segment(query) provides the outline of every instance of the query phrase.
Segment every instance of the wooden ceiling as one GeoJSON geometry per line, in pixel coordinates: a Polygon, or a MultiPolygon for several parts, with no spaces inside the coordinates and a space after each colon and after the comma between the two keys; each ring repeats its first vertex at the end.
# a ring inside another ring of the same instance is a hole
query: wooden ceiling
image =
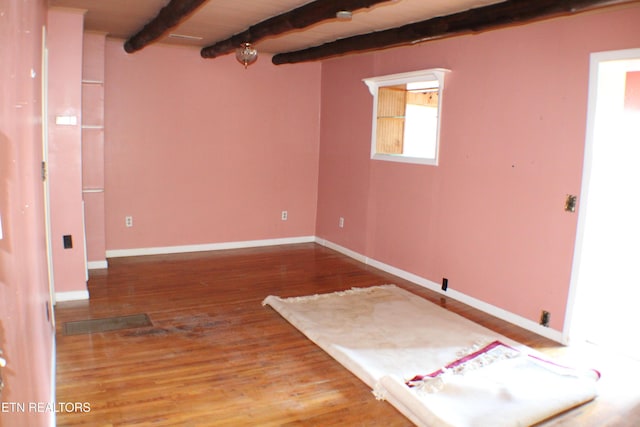
{"type": "Polygon", "coordinates": [[[481,31],[618,4],[635,3],[639,0],[350,0],[217,0],[49,0],[50,7],[65,7],[85,10],[85,30],[107,33],[109,37],[122,38],[126,52],[132,53],[152,43],[184,44],[199,47],[204,58],[212,58],[232,52],[241,42],[251,42],[262,53],[274,54],[272,61],[276,64],[292,63],[317,60],[340,55],[426,41],[451,35],[481,31]],[[336,12],[345,10],[353,13],[350,20],[337,19],[336,12]]]}

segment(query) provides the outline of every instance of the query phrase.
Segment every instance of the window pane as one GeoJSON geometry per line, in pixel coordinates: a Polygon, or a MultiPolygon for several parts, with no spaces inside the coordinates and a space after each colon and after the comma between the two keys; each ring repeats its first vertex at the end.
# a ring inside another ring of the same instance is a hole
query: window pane
{"type": "Polygon", "coordinates": [[[437,108],[412,104],[407,104],[406,109],[404,137],[404,149],[403,154],[407,156],[435,159],[436,154],[437,116],[437,108]]]}
{"type": "Polygon", "coordinates": [[[440,115],[439,111],[445,74],[449,71],[441,68],[363,79],[374,98],[371,155],[374,159],[437,165],[440,115]]]}

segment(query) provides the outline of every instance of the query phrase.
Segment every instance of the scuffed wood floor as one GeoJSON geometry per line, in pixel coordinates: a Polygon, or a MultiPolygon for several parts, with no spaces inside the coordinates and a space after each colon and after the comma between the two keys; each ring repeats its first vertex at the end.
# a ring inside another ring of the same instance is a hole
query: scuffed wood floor
{"type": "Polygon", "coordinates": [[[566,361],[592,361],[603,373],[601,396],[597,400],[547,422],[544,426],[640,426],[639,362],[623,365],[625,359],[594,348],[566,348],[445,297],[364,265],[326,248],[313,244],[200,253],[110,259],[108,270],[92,271],[89,282],[90,301],[59,303],[56,308],[57,334],[57,402],[87,402],[90,410],[57,413],[57,426],[410,426],[409,422],[388,403],[376,400],[368,387],[307,339],[271,309],[260,304],[267,295],[294,296],[390,283],[394,283],[516,340],[566,361]],[[64,322],[135,314],[148,313],[154,326],[85,335],[63,336],[64,322]]]}

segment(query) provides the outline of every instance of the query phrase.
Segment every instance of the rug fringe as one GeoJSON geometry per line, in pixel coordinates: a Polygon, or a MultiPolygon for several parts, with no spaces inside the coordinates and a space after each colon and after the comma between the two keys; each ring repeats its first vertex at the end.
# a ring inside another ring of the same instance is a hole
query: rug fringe
{"type": "Polygon", "coordinates": [[[337,296],[345,296],[357,294],[365,294],[375,292],[376,290],[383,289],[398,288],[393,284],[386,284],[384,285],[380,285],[362,288],[358,287],[353,287],[347,290],[328,293],[283,298],[276,296],[269,296],[263,300],[262,305],[264,306],[268,304],[268,299],[273,298],[282,301],[301,303],[337,296]]]}
{"type": "Polygon", "coordinates": [[[387,390],[378,380],[375,385],[372,391],[373,395],[375,396],[376,400],[382,401],[386,401],[388,393],[387,394],[387,390]]]}

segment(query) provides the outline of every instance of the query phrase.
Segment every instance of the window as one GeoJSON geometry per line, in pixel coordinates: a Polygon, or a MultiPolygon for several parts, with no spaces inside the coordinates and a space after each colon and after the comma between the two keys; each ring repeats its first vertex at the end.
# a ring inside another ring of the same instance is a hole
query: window
{"type": "Polygon", "coordinates": [[[448,70],[442,69],[431,69],[419,71],[364,79],[373,97],[373,110],[371,156],[373,159],[433,165],[438,165],[439,126],[444,77],[448,70]]]}

